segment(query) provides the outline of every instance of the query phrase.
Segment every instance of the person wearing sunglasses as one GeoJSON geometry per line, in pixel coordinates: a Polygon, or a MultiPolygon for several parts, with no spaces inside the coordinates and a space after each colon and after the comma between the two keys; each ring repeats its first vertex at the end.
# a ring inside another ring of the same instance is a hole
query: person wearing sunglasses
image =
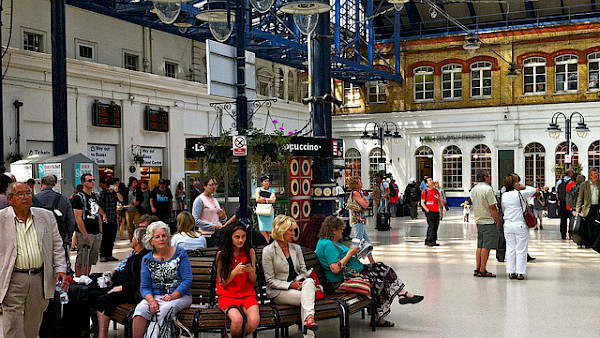
{"type": "Polygon", "coordinates": [[[83,191],[76,193],[73,199],[73,209],[77,225],[76,229],[77,235],[76,241],[78,248],[75,269],[75,276],[89,275],[91,270],[91,266],[97,264],[102,237],[102,222],[106,223],[107,219],[106,215],[99,204],[99,198],[93,191],[95,184],[95,179],[91,173],[86,173],[81,176],[81,181],[83,185],[83,191]],[[84,261],[88,261],[88,265],[84,266],[84,261]],[[89,250],[83,250],[84,247],[89,248],[89,250]],[[87,256],[89,255],[89,261],[87,256]]]}

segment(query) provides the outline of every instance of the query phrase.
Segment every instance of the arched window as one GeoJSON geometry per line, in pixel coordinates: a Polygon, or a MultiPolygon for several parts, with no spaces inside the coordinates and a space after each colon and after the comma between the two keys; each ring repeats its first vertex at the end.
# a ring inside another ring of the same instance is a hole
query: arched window
{"type": "Polygon", "coordinates": [[[426,66],[415,68],[414,75],[414,97],[415,101],[434,100],[434,67],[426,66]]]}
{"type": "Polygon", "coordinates": [[[361,155],[359,151],[355,148],[351,148],[346,151],[345,156],[345,178],[346,180],[351,177],[356,176],[361,177],[361,155]]]}
{"type": "Polygon", "coordinates": [[[444,148],[442,159],[443,173],[442,177],[443,181],[443,185],[445,189],[458,189],[462,188],[462,153],[459,147],[452,145],[444,148]]]}
{"type": "Polygon", "coordinates": [[[474,147],[471,152],[471,175],[472,187],[477,181],[476,176],[478,171],[483,170],[487,170],[491,175],[492,165],[492,154],[490,149],[487,145],[479,144],[474,147]]]}
{"type": "Polygon", "coordinates": [[[294,101],[295,99],[295,86],[294,73],[291,71],[288,72],[288,76],[287,83],[288,83],[287,88],[287,99],[290,101],[294,101]]]}
{"type": "Polygon", "coordinates": [[[442,99],[462,99],[462,66],[458,64],[451,64],[443,66],[442,71],[442,99]]]}
{"type": "Polygon", "coordinates": [[[486,61],[474,62],[470,67],[471,69],[471,98],[484,98],[492,96],[492,63],[486,61]]]}
{"type": "Polygon", "coordinates": [[[540,143],[534,142],[529,144],[524,148],[525,166],[525,184],[531,186],[545,186],[545,148],[540,143]]]}
{"type": "MultiPolygon", "coordinates": [[[[567,146],[566,142],[562,142],[556,147],[555,156],[555,166],[562,166],[565,162],[565,156],[567,152],[567,146]]],[[[578,149],[576,145],[571,141],[571,149],[570,153],[571,157],[571,165],[575,165],[578,164],[578,149]]],[[[561,179],[563,175],[556,173],[556,180],[561,179]]]]}
{"type": "Polygon", "coordinates": [[[588,90],[592,90],[597,91],[600,87],[600,52],[596,52],[588,55],[588,90]]]}
{"type": "Polygon", "coordinates": [[[523,73],[524,93],[546,93],[546,59],[541,57],[533,57],[524,60],[523,65],[523,73]]]}
{"type": "Polygon", "coordinates": [[[578,89],[578,56],[570,54],[566,55],[562,55],[555,58],[555,73],[556,83],[555,90],[556,92],[575,91],[578,89]]]}
{"type": "Polygon", "coordinates": [[[273,73],[268,69],[262,68],[257,71],[258,89],[259,94],[265,96],[271,96],[272,94],[273,78],[273,73]]]}
{"type": "Polygon", "coordinates": [[[433,152],[431,148],[427,146],[420,146],[415,152],[415,156],[419,158],[433,158],[433,152]]]}
{"type": "Polygon", "coordinates": [[[380,172],[385,171],[386,157],[385,151],[378,147],[372,150],[369,154],[369,173],[370,183],[374,182],[374,177],[376,173],[380,172]]]}
{"type": "Polygon", "coordinates": [[[284,72],[280,67],[278,70],[278,76],[277,83],[278,87],[277,88],[277,92],[278,98],[284,99],[285,97],[285,83],[284,72]]]}
{"type": "Polygon", "coordinates": [[[588,151],[588,168],[599,168],[600,170],[600,141],[595,141],[589,146],[588,151]]]}
{"type": "Polygon", "coordinates": [[[426,175],[431,177],[433,174],[433,159],[434,155],[433,151],[430,147],[426,146],[421,146],[415,151],[416,163],[416,171],[417,175],[416,177],[418,181],[426,175]]]}
{"type": "Polygon", "coordinates": [[[299,77],[300,89],[299,87],[300,92],[299,95],[300,93],[299,99],[296,101],[301,102],[302,98],[307,98],[308,96],[309,83],[308,80],[308,73],[305,71],[300,71],[299,77]]]}
{"type": "Polygon", "coordinates": [[[343,87],[344,85],[344,105],[348,106],[349,107],[359,107],[360,105],[360,85],[349,82],[344,82],[343,87]]]}

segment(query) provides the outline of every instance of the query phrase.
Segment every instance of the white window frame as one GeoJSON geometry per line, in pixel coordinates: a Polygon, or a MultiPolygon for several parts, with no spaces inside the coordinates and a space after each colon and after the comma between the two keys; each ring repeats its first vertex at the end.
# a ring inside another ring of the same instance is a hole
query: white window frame
{"type": "Polygon", "coordinates": [[[434,84],[435,83],[434,76],[434,68],[430,66],[422,66],[414,69],[414,102],[434,102],[435,93],[434,84]],[[419,86],[422,89],[418,89],[419,86]],[[430,81],[427,79],[430,78],[430,81]]]}
{"type": "Polygon", "coordinates": [[[44,53],[45,51],[46,33],[43,31],[23,27],[21,30],[21,48],[24,50],[37,52],[44,53]],[[25,46],[24,42],[25,34],[30,34],[35,35],[40,37],[39,48],[37,51],[29,49],[26,49],[25,46]]]}
{"type": "Polygon", "coordinates": [[[84,61],[97,62],[97,44],[93,42],[77,39],[75,39],[75,57],[76,59],[84,61]],[[90,48],[92,52],[92,56],[91,58],[82,56],[80,53],[80,48],[81,46],[85,47],[90,48]]]}
{"type": "Polygon", "coordinates": [[[449,64],[442,67],[442,100],[462,100],[463,96],[462,73],[463,69],[462,65],[458,64],[449,64]],[[455,91],[460,91],[460,95],[455,95],[455,91]],[[445,88],[445,84],[449,84],[449,88],[445,88]],[[450,77],[449,79],[445,79],[446,75],[450,77]],[[447,96],[448,92],[451,95],[447,96]]]}
{"type": "Polygon", "coordinates": [[[359,150],[355,148],[351,148],[346,151],[344,161],[345,167],[351,169],[345,169],[345,178],[346,180],[352,176],[356,176],[361,177],[362,171],[362,161],[361,154],[359,150]]]}
{"type": "Polygon", "coordinates": [[[587,60],[588,58],[588,92],[596,92],[600,91],[600,52],[596,52],[588,55],[587,60]],[[593,64],[595,65],[595,69],[591,70],[593,64]]]}
{"type": "Polygon", "coordinates": [[[369,103],[387,103],[387,83],[378,79],[377,81],[368,81],[368,93],[367,95],[369,103]],[[374,96],[375,100],[371,100],[372,96],[374,96]]]}
{"type": "Polygon", "coordinates": [[[579,59],[577,55],[569,54],[565,54],[555,58],[555,93],[570,93],[577,92],[579,88],[578,63],[579,59]],[[564,81],[561,81],[562,87],[559,86],[559,76],[564,76],[564,81]],[[572,88],[571,85],[575,85],[575,88],[572,88]]]}
{"type": "Polygon", "coordinates": [[[126,61],[127,55],[136,56],[137,58],[137,66],[135,70],[136,71],[140,71],[141,67],[141,53],[131,51],[127,50],[123,50],[123,68],[130,70],[134,70],[126,68],[126,61]]]}
{"type": "Polygon", "coordinates": [[[492,63],[488,61],[478,61],[470,65],[470,80],[471,86],[470,95],[471,99],[485,99],[493,97],[493,84],[492,67],[492,63]],[[475,96],[474,91],[479,88],[479,94],[475,96]],[[489,94],[484,94],[485,90],[489,88],[489,94]],[[480,83],[478,85],[474,85],[475,80],[480,83]],[[489,85],[485,85],[485,81],[489,81],[489,85]],[[486,73],[489,73],[489,76],[486,76],[486,73]]]}
{"type": "Polygon", "coordinates": [[[305,71],[301,71],[298,75],[298,81],[300,85],[298,89],[299,93],[299,97],[298,102],[302,102],[302,99],[308,97],[309,89],[309,84],[308,73],[305,71]]]}
{"type": "Polygon", "coordinates": [[[351,82],[343,82],[344,102],[344,107],[360,107],[360,86],[351,82]]]}
{"type": "Polygon", "coordinates": [[[449,145],[443,150],[442,161],[442,176],[444,189],[449,190],[461,190],[463,187],[463,155],[462,151],[459,146],[453,145],[449,145]]]}
{"type": "Polygon", "coordinates": [[[546,59],[542,57],[533,57],[523,60],[523,95],[545,95],[547,92],[547,72],[546,59]],[[538,73],[538,67],[544,67],[544,74],[538,73]],[[526,88],[529,85],[533,86],[531,91],[527,91],[526,88]],[[538,81],[538,77],[542,76],[543,74],[544,81],[538,81]],[[528,69],[532,70],[531,76],[527,74],[528,69]],[[531,78],[532,82],[527,82],[527,78],[531,78]],[[543,90],[538,88],[543,85],[543,90]]]}
{"type": "Polygon", "coordinates": [[[526,185],[533,186],[545,186],[545,176],[546,154],[545,147],[538,142],[533,142],[524,147],[524,152],[525,176],[523,179],[526,185]],[[540,176],[540,181],[537,180],[538,176],[540,176]]]}
{"type": "Polygon", "coordinates": [[[287,94],[286,96],[288,101],[295,101],[295,94],[296,92],[295,87],[295,83],[294,74],[290,69],[287,73],[287,94]]]}
{"type": "Polygon", "coordinates": [[[479,144],[474,146],[471,152],[471,188],[477,183],[476,176],[477,172],[481,170],[487,170],[492,175],[492,153],[490,148],[485,144],[479,144]]]}
{"type": "MultiPolygon", "coordinates": [[[[371,150],[369,154],[369,176],[370,184],[374,183],[375,175],[383,170],[379,170],[380,158],[380,152],[382,152],[382,156],[384,167],[388,168],[387,167],[387,161],[386,152],[380,147],[376,147],[371,150]]],[[[386,171],[385,169],[382,171],[386,171]]]]}
{"type": "Polygon", "coordinates": [[[588,168],[600,168],[600,140],[595,140],[597,141],[592,142],[588,148],[588,168]]]}
{"type": "Polygon", "coordinates": [[[272,96],[273,82],[274,76],[271,70],[266,68],[260,68],[256,73],[257,81],[258,85],[257,90],[259,95],[262,95],[268,97],[272,96]],[[266,88],[266,92],[263,91],[263,88],[266,88]]]}
{"type": "Polygon", "coordinates": [[[179,74],[180,68],[179,63],[171,60],[164,60],[164,76],[167,77],[178,79],[179,78],[179,74]],[[169,76],[167,72],[167,65],[169,64],[174,65],[175,67],[175,69],[174,76],[169,76]]]}

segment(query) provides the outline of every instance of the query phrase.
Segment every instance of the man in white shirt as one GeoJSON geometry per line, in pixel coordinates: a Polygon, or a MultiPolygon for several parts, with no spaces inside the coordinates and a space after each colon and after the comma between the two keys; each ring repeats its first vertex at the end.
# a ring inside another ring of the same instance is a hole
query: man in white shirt
{"type": "Polygon", "coordinates": [[[335,195],[337,196],[338,200],[338,206],[339,204],[338,211],[338,215],[344,207],[344,203],[345,193],[344,188],[339,185],[339,183],[337,183],[335,189],[335,195]]]}

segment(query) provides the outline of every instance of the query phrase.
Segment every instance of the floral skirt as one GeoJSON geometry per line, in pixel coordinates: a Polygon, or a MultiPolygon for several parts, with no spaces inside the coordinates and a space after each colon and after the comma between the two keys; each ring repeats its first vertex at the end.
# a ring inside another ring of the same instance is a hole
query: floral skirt
{"type": "Polygon", "coordinates": [[[393,269],[384,263],[380,262],[378,262],[371,264],[366,264],[361,272],[361,274],[368,278],[371,283],[371,293],[376,305],[376,319],[378,320],[386,316],[390,313],[390,307],[395,297],[404,289],[405,285],[398,277],[393,269]]]}

